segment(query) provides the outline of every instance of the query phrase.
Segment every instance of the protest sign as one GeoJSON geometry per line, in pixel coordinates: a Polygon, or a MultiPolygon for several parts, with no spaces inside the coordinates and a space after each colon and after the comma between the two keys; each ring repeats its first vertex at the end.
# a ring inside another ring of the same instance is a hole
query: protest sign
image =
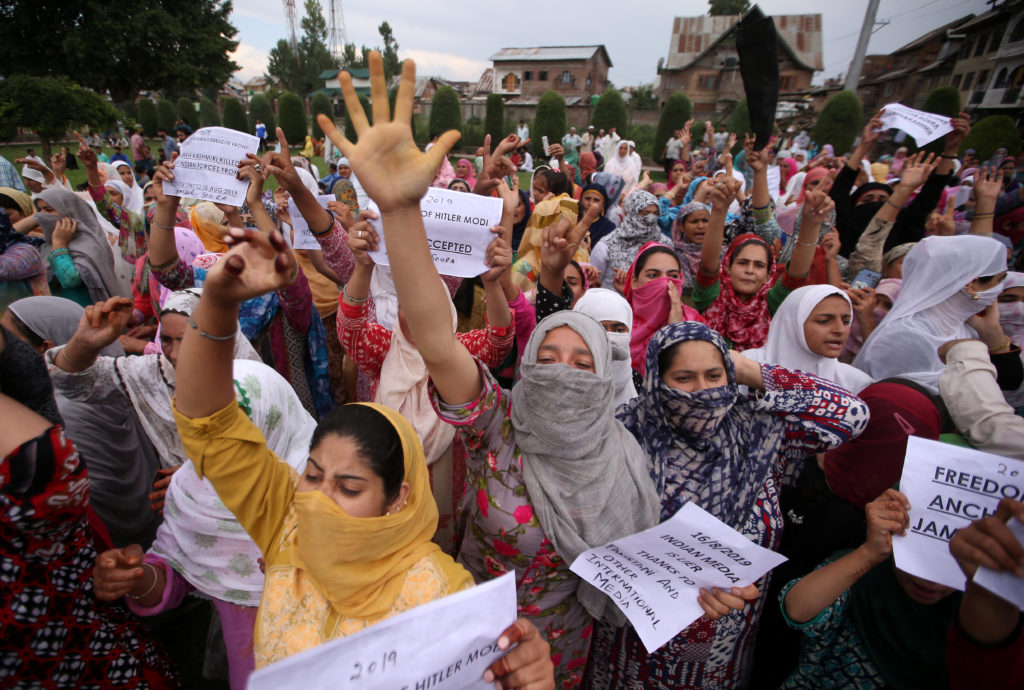
{"type": "Polygon", "coordinates": [[[913,137],[918,146],[922,146],[954,130],[949,116],[930,113],[910,108],[901,104],[896,103],[885,106],[880,117],[883,124],[883,129],[898,129],[913,137]]]}
{"type": "Polygon", "coordinates": [[[911,436],[909,440],[899,489],[910,502],[910,524],[905,536],[893,536],[893,550],[896,566],[909,574],[963,591],[967,580],[949,551],[949,542],[956,530],[978,519],[995,513],[999,500],[1004,497],[1020,500],[1024,487],[1024,462],[975,450],[911,436]]]}
{"type": "MultiPolygon", "coordinates": [[[[501,199],[430,187],[420,203],[421,213],[431,254],[439,274],[468,278],[477,276],[488,270],[485,261],[487,247],[496,235],[489,230],[500,223],[503,203],[501,199]]],[[[389,265],[380,218],[370,221],[380,238],[378,250],[369,254],[378,265],[389,265]]],[[[378,207],[371,201],[367,207],[379,215],[378,207]]]]}
{"type": "Polygon", "coordinates": [[[773,200],[777,200],[781,197],[782,191],[780,190],[781,178],[781,171],[780,166],[776,165],[768,167],[766,171],[768,188],[770,195],[773,200]]]}
{"type": "Polygon", "coordinates": [[[699,589],[743,587],[754,582],[767,572],[785,561],[785,557],[755,544],[693,503],[687,503],[672,518],[650,529],[584,552],[577,557],[570,569],[584,580],[609,596],[630,620],[648,652],[652,653],[705,613],[698,603],[699,589]]]}
{"type": "MultiPolygon", "coordinates": [[[[306,221],[299,211],[294,199],[289,198],[288,209],[294,236],[293,248],[301,250],[321,250],[321,246],[311,231],[306,221]]],[[[316,196],[317,202],[326,210],[328,202],[332,201],[336,198],[330,194],[316,196]]]]}
{"type": "MultiPolygon", "coordinates": [[[[990,591],[1015,605],[1020,609],[1024,610],[1024,577],[1018,576],[1011,572],[991,570],[981,565],[974,576],[974,583],[990,591]]],[[[1024,544],[1024,524],[1011,517],[1008,526],[1020,544],[1024,544]]]]}
{"type": "Polygon", "coordinates": [[[236,206],[242,206],[248,186],[248,180],[237,180],[238,162],[246,158],[246,154],[258,152],[259,139],[253,135],[222,127],[206,127],[196,131],[181,144],[179,155],[174,164],[174,181],[163,183],[164,192],[170,196],[187,197],[236,206]]]}
{"type": "Polygon", "coordinates": [[[391,690],[489,688],[494,686],[483,681],[484,670],[506,653],[498,649],[497,642],[502,632],[516,621],[517,608],[514,572],[391,617],[348,637],[337,639],[304,651],[257,671],[249,677],[247,690],[334,690],[341,687],[362,690],[391,690]]]}

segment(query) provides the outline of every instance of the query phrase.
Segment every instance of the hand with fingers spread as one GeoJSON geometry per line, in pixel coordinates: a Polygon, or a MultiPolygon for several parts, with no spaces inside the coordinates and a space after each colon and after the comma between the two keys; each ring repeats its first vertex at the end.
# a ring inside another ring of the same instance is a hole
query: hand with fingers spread
{"type": "Polygon", "coordinates": [[[247,300],[279,289],[294,282],[298,269],[294,255],[279,232],[275,231],[269,235],[254,229],[231,227],[223,240],[232,247],[209,271],[205,282],[203,295],[223,307],[235,306],[247,300]]]}
{"type": "Polygon", "coordinates": [[[502,199],[503,203],[503,217],[507,216],[511,219],[515,212],[521,200],[519,193],[519,180],[518,175],[512,175],[513,185],[511,188],[503,177],[499,182],[497,188],[499,195],[502,199]]]}
{"type": "Polygon", "coordinates": [[[937,165],[939,160],[934,153],[926,155],[923,151],[915,155],[907,158],[907,161],[903,167],[900,180],[898,184],[909,189],[915,189],[924,183],[932,173],[937,165]]]}
{"type": "Polygon", "coordinates": [[[991,201],[993,210],[996,200],[1003,190],[1002,180],[997,168],[987,166],[979,169],[974,176],[974,193],[976,202],[991,201]]]}
{"type": "Polygon", "coordinates": [[[835,207],[835,202],[831,198],[826,191],[816,188],[807,191],[802,213],[803,217],[802,228],[810,224],[816,229],[829,218],[831,212],[835,207]]]}
{"type": "Polygon", "coordinates": [[[554,666],[551,659],[550,647],[534,624],[528,619],[520,618],[502,633],[498,640],[498,650],[511,650],[500,659],[490,665],[483,675],[483,680],[488,683],[495,683],[495,687],[504,690],[553,690],[555,686],[554,675],[554,666]]]}
{"type": "Polygon", "coordinates": [[[705,612],[704,616],[713,622],[735,610],[743,610],[749,602],[756,600],[760,594],[757,584],[752,584],[744,587],[733,587],[729,590],[717,588],[707,589],[701,588],[699,592],[698,603],[705,612]]]}

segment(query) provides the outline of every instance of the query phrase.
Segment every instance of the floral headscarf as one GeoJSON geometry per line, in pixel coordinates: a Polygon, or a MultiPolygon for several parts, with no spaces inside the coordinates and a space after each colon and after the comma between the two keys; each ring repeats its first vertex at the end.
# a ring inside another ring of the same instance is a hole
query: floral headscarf
{"type": "Polygon", "coordinates": [[[718,297],[704,313],[704,317],[710,327],[729,339],[735,349],[740,350],[762,347],[766,342],[771,319],[771,315],[767,302],[767,294],[772,285],[771,277],[775,274],[775,261],[770,248],[759,236],[752,234],[742,234],[730,244],[720,268],[720,293],[718,297]],[[745,301],[741,299],[732,286],[729,268],[736,254],[743,248],[751,244],[756,244],[764,247],[769,258],[768,278],[756,294],[745,301]]]}

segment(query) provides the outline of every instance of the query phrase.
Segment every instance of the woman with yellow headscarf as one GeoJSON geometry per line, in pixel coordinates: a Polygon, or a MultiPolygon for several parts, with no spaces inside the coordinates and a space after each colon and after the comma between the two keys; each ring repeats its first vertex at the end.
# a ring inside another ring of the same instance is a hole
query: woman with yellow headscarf
{"type": "Polygon", "coordinates": [[[228,247],[224,240],[227,233],[228,223],[225,213],[218,208],[213,202],[204,201],[193,206],[189,212],[189,220],[193,230],[202,242],[208,253],[219,253],[227,251],[228,247]]]}

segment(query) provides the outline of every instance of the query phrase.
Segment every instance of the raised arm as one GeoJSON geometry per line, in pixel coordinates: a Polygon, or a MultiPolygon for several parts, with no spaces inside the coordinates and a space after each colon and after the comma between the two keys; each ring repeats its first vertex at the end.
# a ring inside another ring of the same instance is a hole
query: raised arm
{"type": "Polygon", "coordinates": [[[290,150],[282,129],[278,127],[276,131],[278,140],[281,144],[281,153],[270,152],[264,155],[262,162],[264,176],[274,175],[279,185],[287,190],[314,235],[322,235],[332,231],[335,222],[333,216],[319,204],[316,198],[303,184],[291,161],[290,150]]]}
{"type": "Polygon", "coordinates": [[[977,234],[991,237],[993,233],[993,225],[996,202],[1002,190],[1001,176],[996,168],[982,168],[975,175],[975,184],[974,191],[976,199],[976,204],[970,228],[970,234],[977,234]]]}
{"type": "Polygon", "coordinates": [[[739,181],[734,179],[729,179],[716,183],[708,195],[712,206],[708,228],[702,246],[702,256],[699,270],[707,276],[717,276],[720,268],[726,216],[730,205],[739,186],[739,181]]]}
{"type": "Polygon", "coordinates": [[[803,215],[799,235],[792,240],[796,243],[786,270],[790,276],[800,278],[806,277],[810,272],[816,248],[819,241],[819,233],[821,226],[829,216],[836,203],[829,197],[827,192],[819,189],[807,191],[802,211],[803,215]]]}
{"type": "Polygon", "coordinates": [[[771,203],[771,197],[767,179],[767,163],[769,154],[766,148],[756,152],[753,148],[755,138],[748,134],[745,138],[744,147],[746,151],[746,157],[747,165],[753,170],[752,204],[755,211],[764,209],[769,207],[771,203]]]}
{"type": "Polygon", "coordinates": [[[156,196],[156,207],[150,227],[149,256],[150,267],[160,268],[166,266],[170,269],[179,260],[173,231],[180,202],[180,197],[164,194],[163,183],[174,179],[174,162],[166,161],[153,173],[152,188],[156,196]]]}

